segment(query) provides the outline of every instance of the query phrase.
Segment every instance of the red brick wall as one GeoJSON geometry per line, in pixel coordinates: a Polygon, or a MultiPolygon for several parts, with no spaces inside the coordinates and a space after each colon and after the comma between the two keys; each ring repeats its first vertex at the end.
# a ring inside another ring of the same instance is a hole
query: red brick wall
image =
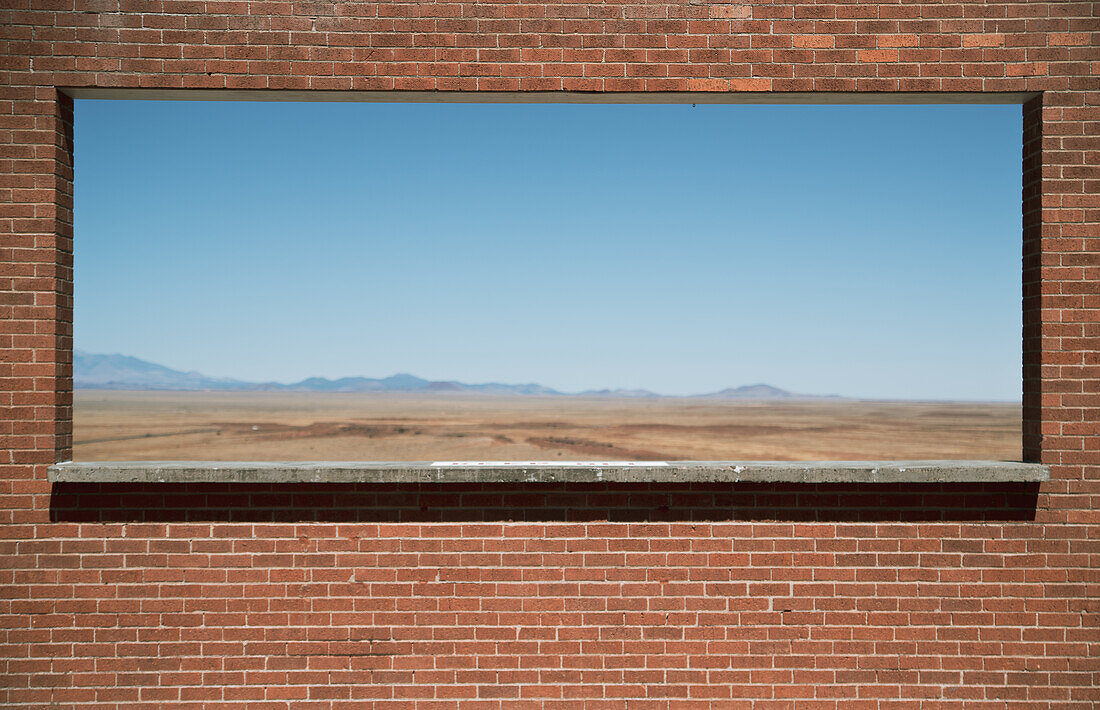
{"type": "Polygon", "coordinates": [[[8,0],[0,11],[0,478],[0,705],[19,707],[162,706],[464,708],[1092,708],[1100,699],[1100,336],[1100,27],[1094,2],[828,3],[375,3],[8,0]],[[58,88],[132,88],[563,92],[1033,92],[1024,109],[1023,214],[1025,453],[1052,466],[1052,481],[1040,485],[910,486],[194,486],[48,485],[44,468],[69,455],[71,440],[71,100],[58,88]]]}

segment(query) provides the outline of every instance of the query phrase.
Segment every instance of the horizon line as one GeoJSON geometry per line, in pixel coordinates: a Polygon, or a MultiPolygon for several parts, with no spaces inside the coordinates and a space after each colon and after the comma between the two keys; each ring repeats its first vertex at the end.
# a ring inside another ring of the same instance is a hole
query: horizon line
{"type": "MultiPolygon", "coordinates": [[[[738,401],[781,401],[846,400],[852,402],[973,403],[991,403],[1022,404],[1022,394],[1017,398],[940,398],[866,397],[845,395],[833,393],[823,394],[796,392],[765,382],[731,385],[708,391],[689,394],[668,394],[642,387],[601,387],[574,391],[560,390],[535,381],[521,382],[466,382],[456,379],[430,379],[408,372],[398,372],[382,377],[362,375],[347,375],[336,377],[312,375],[294,381],[266,380],[261,381],[245,380],[230,376],[211,375],[195,370],[178,370],[162,364],[123,353],[96,353],[73,347],[75,369],[75,355],[129,358],[182,374],[198,376],[214,380],[223,380],[244,385],[291,387],[312,380],[335,382],[342,380],[364,380],[378,382],[405,376],[430,384],[455,385],[466,387],[500,386],[505,387],[539,387],[549,391],[544,393],[485,393],[473,391],[455,392],[432,392],[437,395],[509,396],[514,397],[601,397],[624,399],[666,398],[681,399],[712,398],[721,392],[745,390],[761,387],[775,390],[783,394],[773,398],[745,398],[738,401]],[[613,394],[617,392],[638,393],[634,396],[613,394]]],[[[100,386],[77,385],[75,370],[73,376],[73,389],[111,391],[152,391],[239,392],[243,391],[262,392],[266,390],[221,390],[209,388],[184,389],[180,388],[134,386],[121,382],[106,381],[100,386]]],[[[321,392],[306,390],[296,393],[329,394],[424,394],[414,390],[342,392],[321,392]]]]}

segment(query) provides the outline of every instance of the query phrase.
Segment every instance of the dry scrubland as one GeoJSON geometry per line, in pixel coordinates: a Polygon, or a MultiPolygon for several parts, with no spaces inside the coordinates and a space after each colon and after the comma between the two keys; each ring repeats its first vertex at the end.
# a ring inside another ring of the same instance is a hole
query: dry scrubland
{"type": "Polygon", "coordinates": [[[1013,404],[866,402],[731,402],[681,399],[631,400],[626,399],[334,394],[79,391],[75,398],[75,460],[386,460],[391,461],[593,459],[644,460],[769,460],[950,458],[1016,460],[1021,457],[1021,410],[1013,404]]]}

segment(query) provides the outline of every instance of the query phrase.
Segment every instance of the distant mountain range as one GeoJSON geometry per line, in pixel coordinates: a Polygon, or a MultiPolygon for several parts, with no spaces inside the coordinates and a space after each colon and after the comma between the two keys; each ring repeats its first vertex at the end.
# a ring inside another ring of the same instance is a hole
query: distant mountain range
{"type": "MultiPolygon", "coordinates": [[[[295,383],[255,382],[207,376],[197,372],[184,372],[129,356],[114,354],[94,354],[74,351],[74,386],[78,389],[132,390],[334,392],[472,393],[493,395],[582,396],[624,398],[652,398],[664,396],[645,390],[607,389],[565,393],[537,384],[511,384],[493,383],[469,384],[452,381],[434,381],[403,373],[383,378],[349,377],[334,379],[313,377],[295,383]]],[[[754,384],[695,396],[702,398],[741,400],[777,400],[840,399],[834,396],[796,394],[765,384],[754,384]]]]}

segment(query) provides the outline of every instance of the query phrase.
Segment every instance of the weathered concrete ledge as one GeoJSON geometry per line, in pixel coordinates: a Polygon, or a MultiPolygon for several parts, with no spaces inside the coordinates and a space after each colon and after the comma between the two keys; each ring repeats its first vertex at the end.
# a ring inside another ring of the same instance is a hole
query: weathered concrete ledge
{"type": "Polygon", "coordinates": [[[158,462],[64,462],[49,467],[48,477],[51,482],[168,483],[456,483],[534,482],[538,483],[651,482],[674,483],[705,482],[878,483],[941,483],[1030,482],[1049,480],[1049,468],[1043,465],[1013,462],[932,460],[924,461],[859,461],[771,462],[767,461],[669,462],[211,462],[180,461],[158,462]]]}

